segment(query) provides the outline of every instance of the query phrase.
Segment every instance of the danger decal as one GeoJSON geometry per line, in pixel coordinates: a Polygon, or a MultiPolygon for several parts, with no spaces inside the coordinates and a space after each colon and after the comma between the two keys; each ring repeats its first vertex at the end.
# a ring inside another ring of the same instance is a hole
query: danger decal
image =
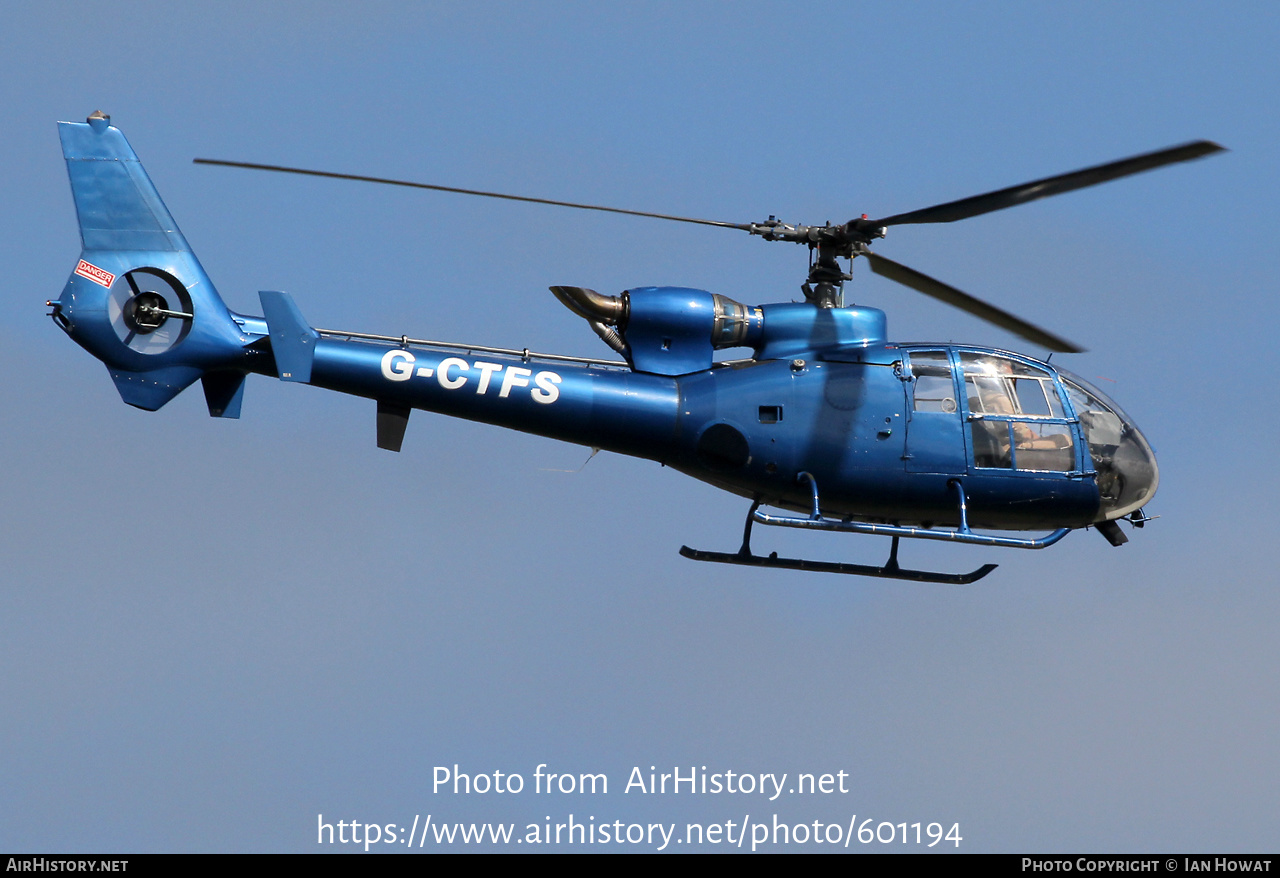
{"type": "Polygon", "coordinates": [[[113,274],[84,260],[80,260],[76,268],[74,273],[90,280],[104,287],[109,288],[113,285],[116,276],[113,274]]]}

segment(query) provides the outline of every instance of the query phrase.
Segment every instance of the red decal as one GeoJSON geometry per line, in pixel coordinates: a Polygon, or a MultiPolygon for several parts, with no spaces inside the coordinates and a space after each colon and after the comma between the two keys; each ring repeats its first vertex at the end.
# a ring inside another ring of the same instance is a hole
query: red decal
{"type": "Polygon", "coordinates": [[[75,274],[86,278],[105,287],[110,288],[114,282],[116,276],[86,261],[80,260],[75,270],[75,274]]]}

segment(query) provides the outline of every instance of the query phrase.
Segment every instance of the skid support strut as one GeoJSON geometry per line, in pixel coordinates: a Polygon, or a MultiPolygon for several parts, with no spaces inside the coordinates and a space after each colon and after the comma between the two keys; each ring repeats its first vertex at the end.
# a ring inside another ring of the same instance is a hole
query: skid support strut
{"type": "Polygon", "coordinates": [[[762,567],[771,567],[948,584],[967,584],[982,578],[996,568],[996,564],[987,564],[969,573],[953,574],[904,569],[897,563],[900,538],[941,540],[991,546],[1038,549],[1054,544],[1070,531],[1065,527],[1038,539],[1006,537],[974,533],[968,526],[966,496],[959,480],[949,481],[949,487],[955,492],[960,523],[954,530],[867,523],[827,519],[821,515],[817,481],[809,472],[802,472],[797,479],[810,484],[812,495],[811,514],[806,518],[760,512],[760,501],[753,502],[745,521],[743,543],[737,553],[710,552],[682,546],[679,554],[694,560],[762,567]],[[883,566],[878,567],[838,562],[828,562],[778,557],[776,552],[766,556],[754,555],[749,548],[752,528],[756,522],[766,525],[891,536],[892,540],[889,558],[883,566]]]}

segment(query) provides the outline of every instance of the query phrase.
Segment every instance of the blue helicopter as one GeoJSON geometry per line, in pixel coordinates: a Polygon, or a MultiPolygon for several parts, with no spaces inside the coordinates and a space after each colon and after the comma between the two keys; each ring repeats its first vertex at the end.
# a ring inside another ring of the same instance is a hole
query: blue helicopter
{"type": "Polygon", "coordinates": [[[1093,527],[1116,547],[1127,541],[1118,521],[1142,527],[1159,479],[1154,453],[1132,420],[1098,388],[1062,368],[1009,351],[971,345],[890,343],[883,310],[843,304],[843,284],[852,277],[840,260],[864,258],[874,272],[978,316],[1051,351],[1079,352],[1073,343],[869,249],[890,225],[954,221],[1220,151],[1218,144],[1200,141],[894,216],[812,227],[781,222],[731,223],[345,174],[205,159],[196,162],[363,181],[640,216],[740,230],[767,240],[806,244],[811,254],[804,301],[748,306],[720,294],[678,287],[640,287],[612,297],[582,287],[554,286],[551,291],[622,359],[595,359],[312,327],[286,292],[260,291],[263,316],[242,315],[226,308],[123,134],[99,111],[82,123],[58,123],[82,238],[82,253],[59,299],[47,302],[53,322],[104,364],[125,403],[154,412],[199,379],[212,417],[239,418],[247,374],[256,373],[364,397],[375,401],[377,446],[398,452],[414,408],[465,418],[656,461],[750,500],[741,547],[735,553],[680,549],[683,556],[703,561],[947,583],[970,583],[988,574],[996,564],[957,574],[905,569],[897,561],[901,538],[1032,549],[1051,546],[1073,529],[1093,527]],[[892,537],[889,559],[881,567],[754,554],[749,545],[754,524],[892,537]],[[748,358],[716,361],[717,349],[750,348],[748,358]]]}

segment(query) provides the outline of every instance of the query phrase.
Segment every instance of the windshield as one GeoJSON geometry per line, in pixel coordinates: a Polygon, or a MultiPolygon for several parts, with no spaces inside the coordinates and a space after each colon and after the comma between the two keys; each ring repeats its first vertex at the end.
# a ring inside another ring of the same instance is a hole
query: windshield
{"type": "Polygon", "coordinates": [[[1125,516],[1145,505],[1155,493],[1159,480],[1157,464],[1151,447],[1131,419],[1107,396],[1087,381],[1063,369],[1058,370],[1069,399],[1081,424],[1097,475],[1097,483],[1101,498],[1100,520],[1110,520],[1125,516]]]}

